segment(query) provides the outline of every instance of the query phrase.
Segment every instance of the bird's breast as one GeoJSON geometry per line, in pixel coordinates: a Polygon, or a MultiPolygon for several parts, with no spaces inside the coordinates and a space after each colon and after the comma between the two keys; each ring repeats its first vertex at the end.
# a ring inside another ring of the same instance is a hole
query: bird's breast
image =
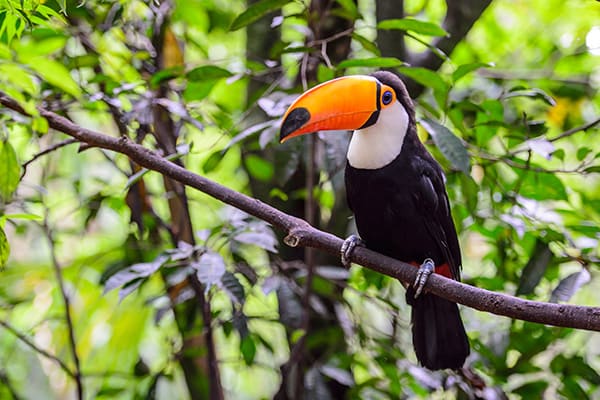
{"type": "Polygon", "coordinates": [[[414,189],[410,181],[399,179],[397,175],[391,174],[381,170],[373,171],[358,170],[348,166],[346,172],[346,178],[347,200],[354,214],[358,233],[370,249],[405,262],[420,261],[430,256],[430,249],[436,247],[431,245],[431,239],[422,220],[423,214],[415,200],[414,189]]]}

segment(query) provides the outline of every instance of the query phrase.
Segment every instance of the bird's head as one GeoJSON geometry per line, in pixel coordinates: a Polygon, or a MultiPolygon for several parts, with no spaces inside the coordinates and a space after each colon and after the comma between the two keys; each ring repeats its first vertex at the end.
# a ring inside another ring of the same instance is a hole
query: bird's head
{"type": "Polygon", "coordinates": [[[392,161],[400,152],[406,134],[415,124],[414,108],[402,81],[393,73],[381,71],[368,76],[364,75],[348,76],[327,81],[309,90],[296,99],[284,115],[280,133],[280,141],[283,142],[293,137],[319,131],[338,130],[355,130],[348,152],[348,160],[353,167],[372,169],[381,167],[392,161]]]}

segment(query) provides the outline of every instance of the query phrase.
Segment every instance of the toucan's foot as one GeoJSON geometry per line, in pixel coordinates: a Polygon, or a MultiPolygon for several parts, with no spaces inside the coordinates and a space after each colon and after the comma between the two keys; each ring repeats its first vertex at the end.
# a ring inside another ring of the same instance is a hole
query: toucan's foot
{"type": "Polygon", "coordinates": [[[413,288],[416,288],[414,298],[417,298],[421,293],[425,286],[430,275],[434,272],[435,268],[435,264],[431,258],[426,258],[419,268],[415,281],[413,284],[413,288]]]}
{"type": "Polygon", "coordinates": [[[364,246],[364,242],[356,235],[350,235],[343,243],[340,250],[341,256],[341,261],[344,267],[349,268],[351,264],[350,257],[353,251],[356,246],[364,246]]]}

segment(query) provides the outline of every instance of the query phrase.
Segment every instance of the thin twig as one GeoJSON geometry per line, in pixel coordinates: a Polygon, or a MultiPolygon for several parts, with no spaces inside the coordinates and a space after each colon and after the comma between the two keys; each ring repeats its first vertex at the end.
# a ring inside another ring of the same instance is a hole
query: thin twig
{"type": "Polygon", "coordinates": [[[304,53],[302,57],[300,70],[301,80],[303,91],[306,91],[308,88],[308,84],[306,74],[307,76],[308,61],[310,56],[308,53],[304,53]]]}
{"type": "Polygon", "coordinates": [[[526,170],[538,173],[554,174],[556,173],[565,174],[569,174],[582,173],[583,171],[589,164],[584,162],[580,163],[576,168],[572,169],[547,169],[539,167],[533,167],[524,162],[525,163],[520,163],[512,159],[507,156],[497,156],[483,152],[479,151],[475,156],[483,160],[495,162],[502,162],[512,167],[524,170],[526,170]]]}
{"type": "Polygon", "coordinates": [[[334,69],[334,66],[333,66],[329,57],[327,54],[327,42],[323,42],[321,46],[321,51],[320,49],[322,59],[323,59],[329,69],[334,69]]]}
{"type": "MultiPolygon", "coordinates": [[[[589,129],[600,123],[600,118],[599,118],[580,126],[572,128],[560,134],[553,138],[545,139],[549,142],[554,142],[573,135],[579,132],[588,130],[589,129]]],[[[504,142],[500,142],[504,148],[506,153],[503,157],[510,157],[515,156],[521,153],[527,152],[531,149],[528,147],[524,147],[510,151],[505,146],[504,142]]],[[[574,172],[579,172],[578,170],[574,172]]]]}
{"type": "Polygon", "coordinates": [[[74,328],[74,325],[71,313],[70,300],[69,296],[67,292],[62,271],[62,267],[59,262],[56,253],[54,244],[55,242],[51,229],[48,224],[48,209],[46,211],[42,227],[48,241],[53,268],[60,292],[64,305],[65,318],[68,332],[69,344],[75,368],[73,372],[72,376],[76,383],[77,400],[82,400],[84,391],[82,379],[80,362],[77,350],[74,328]]]}
{"type": "Polygon", "coordinates": [[[530,81],[546,79],[562,83],[579,85],[590,86],[590,81],[582,79],[581,80],[575,79],[567,79],[554,75],[555,68],[547,68],[543,70],[536,69],[536,70],[521,71],[517,72],[511,71],[503,71],[496,69],[483,68],[478,71],[478,75],[487,78],[503,80],[519,80],[530,81]]]}
{"type": "Polygon", "coordinates": [[[553,142],[570,136],[581,131],[585,131],[591,128],[600,123],[600,117],[588,123],[581,126],[575,127],[564,132],[553,138],[547,140],[550,142],[553,142]]]}
{"type": "Polygon", "coordinates": [[[43,156],[59,149],[65,146],[75,143],[80,143],[76,138],[70,138],[57,143],[51,146],[44,150],[37,153],[29,160],[22,164],[23,170],[21,176],[22,179],[25,174],[28,166],[30,164],[39,158],[43,156]]]}
{"type": "MultiPolygon", "coordinates": [[[[152,150],[124,138],[117,138],[84,128],[61,116],[39,107],[39,114],[47,119],[51,127],[90,145],[115,151],[127,156],[141,166],[151,169],[259,218],[288,233],[285,243],[291,246],[310,246],[338,256],[343,240],[333,235],[314,228],[305,221],[287,214],[258,200],[235,191],[185,169],[161,157],[152,150]]],[[[600,331],[600,307],[592,307],[531,301],[470,286],[444,277],[438,274],[431,274],[426,287],[429,292],[452,301],[483,311],[527,321],[551,325],[596,331],[600,331]]],[[[417,272],[414,266],[391,258],[362,247],[357,247],[350,260],[365,267],[397,279],[407,284],[414,282],[417,272]]],[[[0,91],[0,104],[25,115],[26,111],[13,99],[0,91]]]]}
{"type": "Polygon", "coordinates": [[[346,35],[352,34],[355,29],[354,26],[343,31],[337,33],[326,38],[313,40],[307,43],[307,46],[311,47],[312,46],[319,45],[319,44],[331,42],[343,37],[348,36],[346,35]]]}
{"type": "Polygon", "coordinates": [[[10,324],[4,320],[0,320],[0,325],[19,339],[19,340],[32,349],[37,353],[57,363],[64,372],[71,377],[75,379],[75,374],[66,364],[66,363],[56,356],[43,349],[38,346],[30,339],[27,336],[20,332],[10,324]]]}

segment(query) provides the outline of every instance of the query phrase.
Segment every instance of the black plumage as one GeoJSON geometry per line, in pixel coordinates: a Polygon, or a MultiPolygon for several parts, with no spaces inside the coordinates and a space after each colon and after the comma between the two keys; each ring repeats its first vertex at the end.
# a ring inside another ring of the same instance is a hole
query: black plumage
{"type": "MultiPolygon", "coordinates": [[[[359,169],[347,164],[345,178],[348,203],[355,216],[358,232],[368,248],[404,262],[420,264],[427,258],[431,258],[437,267],[447,264],[452,278],[460,281],[461,256],[459,244],[445,188],[443,171],[418,138],[416,131],[416,123],[413,105],[401,80],[390,72],[378,72],[372,75],[380,82],[393,88],[399,101],[408,113],[409,124],[400,153],[392,162],[379,169],[359,169]]],[[[408,288],[407,301],[412,307],[412,318],[413,342],[417,356],[422,365],[430,369],[461,368],[469,352],[469,342],[456,304],[425,292],[415,299],[413,288],[408,288]]]]}

